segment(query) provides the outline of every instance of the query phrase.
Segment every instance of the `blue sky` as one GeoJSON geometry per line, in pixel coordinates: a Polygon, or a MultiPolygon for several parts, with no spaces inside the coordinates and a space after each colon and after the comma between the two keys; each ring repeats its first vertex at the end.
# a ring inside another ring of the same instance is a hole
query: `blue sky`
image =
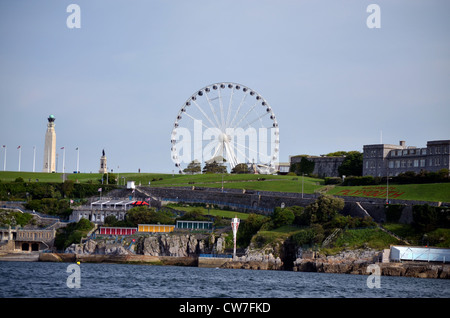
{"type": "MultiPolygon", "coordinates": [[[[33,146],[36,146],[36,170],[41,172],[47,117],[52,113],[55,117],[60,172],[62,168],[62,147],[66,148],[66,171],[76,169],[76,147],[80,147],[80,171],[97,173],[102,149],[106,151],[109,168],[125,172],[171,172],[174,168],[170,156],[170,136],[175,117],[186,99],[198,89],[216,82],[237,82],[256,90],[269,102],[277,116],[280,130],[280,161],[287,162],[290,155],[303,154],[318,155],[340,150],[361,150],[364,144],[380,143],[380,131],[383,143],[396,143],[405,139],[408,145],[423,147],[428,140],[450,139],[450,37],[449,2],[424,0],[392,1],[304,1],[270,0],[186,1],[164,0],[142,1],[85,1],[81,0],[21,1],[5,0],[0,3],[0,145],[7,145],[7,170],[18,170],[18,145],[22,146],[21,171],[32,171],[33,146]],[[77,3],[81,10],[81,29],[67,29],[67,5],[77,3]],[[377,3],[381,10],[381,29],[368,29],[366,6],[377,3]]],[[[0,160],[2,170],[4,151],[2,147],[0,160]]]]}

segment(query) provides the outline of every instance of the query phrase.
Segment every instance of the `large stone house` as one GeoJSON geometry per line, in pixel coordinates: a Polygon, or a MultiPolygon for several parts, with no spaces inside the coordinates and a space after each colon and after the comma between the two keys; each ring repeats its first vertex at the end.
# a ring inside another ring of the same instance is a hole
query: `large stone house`
{"type": "Polygon", "coordinates": [[[406,141],[400,141],[399,145],[383,144],[363,145],[363,176],[373,176],[377,177],[388,176],[396,176],[400,173],[411,171],[418,173],[424,171],[435,172],[445,168],[450,169],[450,140],[427,141],[427,147],[423,148],[419,148],[412,146],[406,146],[406,141]]]}

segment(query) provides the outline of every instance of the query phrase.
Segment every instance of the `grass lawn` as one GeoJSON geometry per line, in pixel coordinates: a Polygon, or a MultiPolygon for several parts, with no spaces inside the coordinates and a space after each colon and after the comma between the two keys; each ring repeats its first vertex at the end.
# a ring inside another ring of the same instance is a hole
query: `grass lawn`
{"type": "MultiPolygon", "coordinates": [[[[389,185],[389,198],[394,199],[426,201],[443,202],[450,202],[450,183],[431,183],[429,184],[395,184],[389,185]]],[[[370,197],[386,199],[386,185],[376,185],[372,186],[335,186],[326,193],[333,195],[347,196],[370,197]]]]}
{"type": "MultiPolygon", "coordinates": [[[[128,181],[134,181],[138,185],[154,187],[174,187],[179,186],[188,187],[192,186],[221,188],[223,183],[224,189],[238,189],[301,193],[303,188],[304,193],[324,192],[331,195],[367,197],[386,199],[386,185],[360,186],[340,186],[324,185],[324,180],[315,178],[297,176],[275,175],[235,174],[205,174],[189,175],[153,173],[120,173],[115,175],[119,177],[119,182],[122,186],[128,181]]],[[[389,199],[395,199],[444,202],[450,202],[450,183],[434,183],[430,184],[389,184],[389,199]]],[[[26,181],[35,182],[37,178],[41,182],[63,182],[62,173],[22,172],[0,171],[0,181],[7,182],[14,181],[17,177],[21,177],[26,181]]],[[[65,178],[82,183],[100,183],[102,175],[98,173],[83,173],[77,174],[67,173],[65,178]]]]}
{"type": "Polygon", "coordinates": [[[325,248],[321,250],[328,255],[332,255],[337,253],[343,249],[357,249],[367,247],[380,250],[385,248],[389,248],[390,244],[398,244],[399,241],[395,238],[377,228],[369,228],[365,229],[349,229],[345,231],[340,235],[338,237],[331,248],[325,248]]]}
{"type": "Polygon", "coordinates": [[[256,245],[257,248],[261,248],[267,244],[270,244],[276,242],[283,242],[293,235],[302,230],[302,228],[296,226],[290,225],[285,225],[278,228],[271,230],[261,230],[256,233],[252,238],[252,242],[256,245]]]}
{"type": "MultiPolygon", "coordinates": [[[[209,209],[209,213],[207,208],[190,206],[184,206],[170,205],[169,203],[168,207],[171,207],[175,209],[189,212],[195,209],[199,209],[202,210],[203,214],[206,215],[208,214],[214,216],[226,218],[230,219],[236,217],[237,217],[242,220],[243,220],[247,219],[250,214],[249,213],[245,213],[226,210],[214,209],[209,209]]],[[[261,215],[261,217],[265,217],[263,216],[261,215]]]]}
{"type": "MultiPolygon", "coordinates": [[[[138,186],[139,184],[154,187],[169,187],[182,186],[213,187],[218,188],[222,187],[222,174],[206,174],[188,175],[152,173],[121,173],[115,175],[120,179],[119,182],[122,186],[128,181],[134,181],[138,186]]],[[[302,189],[302,178],[293,176],[270,175],[240,174],[223,174],[223,184],[225,189],[242,189],[285,192],[292,192],[301,193],[302,189]]],[[[4,182],[9,182],[14,181],[17,177],[21,177],[27,182],[35,182],[37,178],[41,182],[63,182],[62,173],[22,172],[0,171],[0,180],[4,182]]],[[[66,179],[85,183],[89,182],[98,183],[102,176],[100,173],[88,173],[72,174],[66,173],[66,179]]],[[[314,178],[305,177],[303,180],[303,189],[304,193],[313,193],[323,186],[323,180],[314,178]]]]}

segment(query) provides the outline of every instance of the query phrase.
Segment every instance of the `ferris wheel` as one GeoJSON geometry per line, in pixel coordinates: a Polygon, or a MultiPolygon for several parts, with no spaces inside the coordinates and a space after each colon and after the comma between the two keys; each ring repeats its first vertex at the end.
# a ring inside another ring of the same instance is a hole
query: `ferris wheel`
{"type": "Polygon", "coordinates": [[[221,162],[229,166],[229,172],[239,164],[245,164],[256,172],[266,174],[275,172],[279,153],[279,131],[277,119],[270,105],[260,94],[246,86],[230,82],[223,82],[209,85],[202,88],[192,94],[181,107],[176,117],[171,134],[171,159],[181,174],[190,162],[207,163],[214,161],[221,162]]]}

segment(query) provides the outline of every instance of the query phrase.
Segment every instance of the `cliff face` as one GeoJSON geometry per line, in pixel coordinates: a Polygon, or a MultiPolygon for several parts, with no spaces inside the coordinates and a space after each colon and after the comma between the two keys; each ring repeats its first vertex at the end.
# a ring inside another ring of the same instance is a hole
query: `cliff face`
{"type": "Polygon", "coordinates": [[[195,256],[204,253],[211,253],[220,254],[224,252],[225,244],[225,237],[221,236],[217,238],[213,235],[195,234],[181,234],[176,235],[172,234],[164,234],[160,235],[153,235],[143,236],[138,239],[136,246],[136,253],[138,254],[156,256],[171,256],[182,257],[195,256]]]}
{"type": "Polygon", "coordinates": [[[108,243],[104,241],[98,241],[90,239],[85,242],[86,243],[80,244],[73,244],[66,248],[65,253],[80,254],[91,254],[114,255],[128,255],[133,253],[122,245],[117,243],[108,243]]]}
{"type": "Polygon", "coordinates": [[[224,252],[225,246],[225,236],[215,237],[214,234],[209,235],[205,234],[192,234],[159,234],[140,236],[136,239],[136,245],[128,249],[129,242],[123,244],[117,243],[108,243],[107,241],[93,240],[88,240],[82,244],[73,244],[65,250],[66,253],[81,254],[127,255],[136,254],[154,256],[167,256],[184,257],[195,256],[202,253],[214,253],[219,254],[224,252]]]}
{"type": "Polygon", "coordinates": [[[246,269],[269,270],[281,270],[285,269],[284,264],[280,256],[284,254],[284,246],[283,241],[277,241],[259,248],[252,242],[246,250],[245,255],[239,257],[239,256],[221,266],[223,268],[246,269]]]}

